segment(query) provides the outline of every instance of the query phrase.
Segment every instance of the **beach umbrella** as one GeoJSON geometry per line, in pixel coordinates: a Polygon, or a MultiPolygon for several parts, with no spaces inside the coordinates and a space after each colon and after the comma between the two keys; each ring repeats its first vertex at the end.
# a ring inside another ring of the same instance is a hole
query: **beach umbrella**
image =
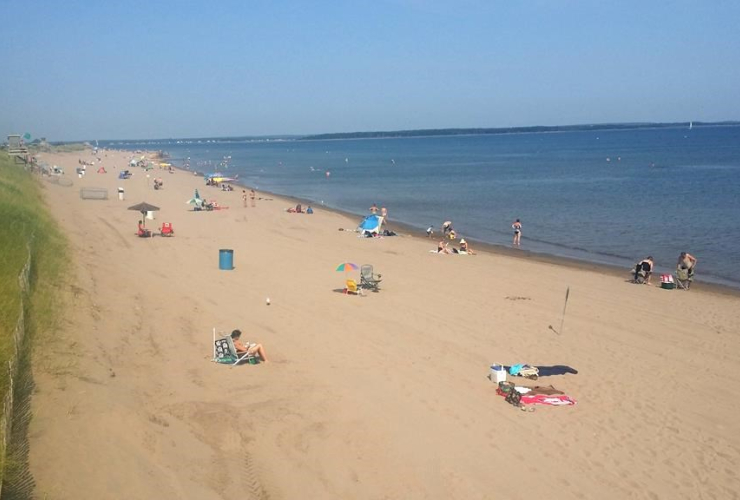
{"type": "Polygon", "coordinates": [[[203,201],[205,201],[200,198],[200,195],[198,189],[196,188],[194,192],[194,196],[190,200],[186,201],[186,204],[191,204],[199,206],[202,205],[203,201]]]}
{"type": "Polygon", "coordinates": [[[339,265],[336,269],[336,271],[343,271],[358,270],[359,266],[353,263],[348,262],[344,262],[339,265]]]}
{"type": "Polygon", "coordinates": [[[145,227],[145,223],[147,212],[160,210],[159,207],[144,202],[128,207],[129,210],[134,210],[142,213],[143,219],[143,224],[145,227]]]}

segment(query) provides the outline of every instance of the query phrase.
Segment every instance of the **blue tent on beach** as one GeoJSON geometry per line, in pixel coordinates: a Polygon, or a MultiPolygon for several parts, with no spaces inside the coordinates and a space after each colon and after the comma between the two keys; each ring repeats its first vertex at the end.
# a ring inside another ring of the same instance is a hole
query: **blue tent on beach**
{"type": "Polygon", "coordinates": [[[382,217],[377,215],[369,215],[364,218],[357,228],[363,233],[379,233],[382,221],[382,217]]]}

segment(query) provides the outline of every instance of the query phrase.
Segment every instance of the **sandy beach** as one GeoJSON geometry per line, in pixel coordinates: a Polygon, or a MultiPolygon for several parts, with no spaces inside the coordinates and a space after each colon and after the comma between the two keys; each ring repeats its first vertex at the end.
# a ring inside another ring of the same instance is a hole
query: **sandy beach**
{"type": "Polygon", "coordinates": [[[64,321],[37,356],[30,442],[37,497],[51,500],[116,498],[247,499],[490,499],[569,498],[740,499],[740,333],[740,300],[737,294],[716,292],[699,284],[688,293],[630,284],[624,276],[491,252],[468,256],[435,254],[436,241],[406,236],[362,239],[353,231],[359,221],[319,209],[312,215],[286,213],[291,201],[258,192],[256,207],[243,208],[240,188],[228,193],[204,185],[203,179],[186,172],[132,169],[133,178],[118,180],[132,153],[107,150],[82,179],[73,174],[79,159],[94,160],[90,153],[41,154],[41,160],[64,167],[72,188],[42,181],[49,205],[70,241],[74,272],[60,296],[68,305],[64,321]],[[567,407],[536,406],[528,413],[507,404],[487,377],[491,363],[571,366],[579,373],[539,378],[538,385],[553,385],[579,402],[567,407]],[[212,362],[212,328],[224,333],[239,327],[245,340],[264,344],[271,363],[232,367],[212,362]],[[383,277],[380,292],[357,297],[341,293],[346,279],[360,274],[334,271],[339,263],[371,264],[383,277]],[[149,228],[172,222],[175,237],[138,238],[134,233],[141,214],[126,209],[142,200],[160,207],[149,228]],[[196,213],[186,202],[196,189],[228,209],[196,213]],[[81,200],[80,187],[107,188],[108,200],[81,200]],[[219,270],[219,249],[234,249],[234,270],[219,270]],[[564,327],[560,328],[566,288],[570,293],[564,327]],[[162,177],[165,189],[154,191],[153,177],[162,177]],[[117,187],[125,188],[125,201],[117,199],[117,187]]]}

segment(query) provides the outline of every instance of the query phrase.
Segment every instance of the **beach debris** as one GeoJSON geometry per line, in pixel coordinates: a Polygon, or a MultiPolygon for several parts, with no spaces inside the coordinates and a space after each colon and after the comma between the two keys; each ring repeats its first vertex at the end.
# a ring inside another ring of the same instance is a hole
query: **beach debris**
{"type": "Polygon", "coordinates": [[[562,314],[560,327],[559,331],[555,330],[552,326],[553,325],[549,325],[549,329],[553,330],[556,334],[560,335],[563,331],[564,320],[566,312],[567,305],[569,297],[570,287],[568,286],[566,290],[566,291],[563,310],[562,314]]]}
{"type": "Polygon", "coordinates": [[[506,296],[505,299],[506,300],[518,301],[523,300],[533,300],[529,297],[521,296],[506,296]]]}
{"type": "Polygon", "coordinates": [[[267,297],[266,300],[266,304],[268,307],[271,303],[271,301],[269,297],[267,297]]]}

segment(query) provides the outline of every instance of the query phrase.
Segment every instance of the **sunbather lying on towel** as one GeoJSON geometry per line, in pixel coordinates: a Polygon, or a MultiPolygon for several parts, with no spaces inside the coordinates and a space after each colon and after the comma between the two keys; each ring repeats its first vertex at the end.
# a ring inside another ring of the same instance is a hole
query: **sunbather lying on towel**
{"type": "Polygon", "coordinates": [[[240,330],[236,329],[232,331],[231,336],[235,348],[238,355],[249,354],[257,354],[264,362],[268,362],[265,351],[262,344],[250,343],[248,342],[244,343],[239,340],[242,333],[240,330]]]}

